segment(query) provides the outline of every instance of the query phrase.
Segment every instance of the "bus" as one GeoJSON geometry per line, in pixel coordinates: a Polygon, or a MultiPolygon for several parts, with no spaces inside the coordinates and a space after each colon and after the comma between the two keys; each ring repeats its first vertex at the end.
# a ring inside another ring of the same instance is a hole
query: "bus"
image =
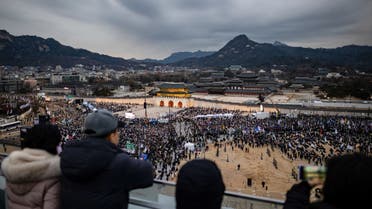
{"type": "Polygon", "coordinates": [[[0,125],[0,132],[5,132],[17,129],[18,128],[21,126],[21,122],[19,121],[14,121],[16,122],[12,122],[3,124],[0,125]]]}

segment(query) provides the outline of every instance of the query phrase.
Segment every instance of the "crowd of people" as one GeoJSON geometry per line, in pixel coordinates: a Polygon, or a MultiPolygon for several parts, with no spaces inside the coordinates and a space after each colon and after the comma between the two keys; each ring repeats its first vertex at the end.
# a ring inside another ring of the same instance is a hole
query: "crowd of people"
{"type": "Polygon", "coordinates": [[[107,102],[109,103],[101,102],[92,102],[91,104],[97,108],[98,109],[106,109],[110,111],[115,113],[116,112],[126,111],[132,108],[135,104],[122,104],[107,102]]]}
{"type": "Polygon", "coordinates": [[[0,94],[0,115],[8,115],[6,116],[15,115],[20,115],[26,111],[27,109],[31,104],[32,100],[36,98],[32,96],[22,95],[4,94],[0,94]]]}
{"type": "Polygon", "coordinates": [[[225,139],[227,138],[232,140],[234,146],[243,150],[249,147],[257,147],[270,146],[278,149],[290,159],[301,159],[306,160],[310,163],[319,165],[324,164],[327,159],[335,155],[354,152],[356,151],[367,154],[372,154],[372,143],[370,143],[372,127],[372,121],[370,118],[335,116],[309,115],[300,115],[296,118],[289,118],[284,115],[277,117],[272,117],[264,119],[257,119],[238,111],[232,111],[220,109],[206,108],[188,108],[178,113],[183,117],[194,117],[203,134],[210,140],[225,139]],[[195,118],[196,115],[225,114],[232,113],[232,116],[220,117],[203,117],[195,118]]]}
{"type": "MultiPolygon", "coordinates": [[[[118,146],[130,154],[137,157],[145,156],[145,158],[151,161],[155,168],[155,178],[162,180],[172,180],[174,179],[179,166],[182,159],[186,158],[186,155],[191,157],[191,152],[187,153],[183,147],[184,143],[177,136],[174,127],[164,123],[151,123],[147,120],[141,119],[136,119],[129,121],[122,116],[117,116],[119,120],[123,122],[122,126],[119,128],[120,138],[118,146]]],[[[88,108],[82,109],[85,108],[80,105],[78,109],[76,104],[67,104],[62,102],[57,105],[61,108],[56,108],[51,112],[52,120],[59,125],[62,137],[63,146],[71,141],[82,139],[83,135],[82,130],[82,126],[85,117],[89,112],[88,108]]],[[[112,108],[115,104],[96,103],[92,103],[96,109],[109,109],[119,111],[124,111],[130,109],[131,105],[120,105],[116,108],[112,108]]]]}
{"type": "MultiPolygon", "coordinates": [[[[372,154],[372,144],[370,143],[372,127],[372,120],[368,118],[347,117],[341,116],[300,115],[296,118],[291,118],[284,116],[257,119],[238,110],[234,111],[223,109],[192,107],[184,109],[172,115],[168,122],[164,123],[154,120],[141,119],[127,120],[122,116],[118,116],[119,121],[124,121],[119,130],[120,134],[119,147],[136,157],[148,159],[155,166],[156,179],[171,180],[177,175],[178,168],[182,160],[188,160],[200,157],[201,149],[189,150],[185,148],[185,143],[192,142],[199,148],[207,143],[226,142],[234,148],[249,152],[249,148],[269,146],[273,150],[278,149],[290,160],[300,159],[307,160],[309,164],[323,165],[330,157],[346,153],[351,153],[356,151],[367,154],[372,154]],[[195,124],[192,134],[181,134],[177,129],[191,127],[181,127],[186,120],[195,124]],[[207,117],[197,117],[197,116],[210,115],[207,117]]],[[[64,106],[52,112],[56,122],[60,125],[63,143],[82,138],[82,126],[85,115],[89,112],[70,104],[58,104],[64,106]]],[[[116,108],[114,104],[97,103],[97,109],[101,108],[122,111],[130,109],[131,105],[120,105],[116,108]]]]}
{"type": "MultiPolygon", "coordinates": [[[[214,109],[185,109],[179,113],[184,114],[183,118],[173,115],[173,119],[165,123],[140,119],[121,124],[118,118],[106,110],[84,111],[69,105],[65,111],[55,110],[53,120],[58,123],[67,119],[74,119],[71,114],[84,119],[80,127],[80,132],[86,140],[67,139],[63,150],[59,144],[64,141],[58,126],[48,123],[41,123],[34,126],[24,141],[22,150],[12,152],[2,163],[2,171],[7,180],[6,197],[9,208],[128,208],[129,190],[148,187],[152,185],[154,177],[169,178],[172,174],[177,173],[177,179],[175,196],[177,209],[205,208],[216,209],[221,208],[225,187],[220,170],[214,162],[203,159],[191,159],[191,151],[183,147],[184,143],[205,137],[220,146],[219,140],[224,140],[239,149],[267,145],[278,148],[289,157],[307,159],[318,164],[327,159],[327,177],[323,183],[322,198],[314,202],[310,201],[311,191],[319,182],[307,179],[294,186],[288,191],[284,209],[300,208],[337,209],[364,207],[368,204],[372,186],[370,175],[372,175],[369,136],[372,122],[366,118],[349,118],[320,116],[316,119],[310,116],[300,116],[295,120],[282,117],[257,120],[238,112],[228,116],[188,118],[184,116],[194,117],[196,110],[198,115],[205,114],[214,114],[214,109]],[[299,147],[300,143],[308,144],[319,158],[306,158],[307,153],[297,153],[283,148],[299,147]],[[147,153],[146,159],[133,159],[123,152],[124,140],[138,146],[133,155],[141,158],[139,154],[147,153]],[[182,132],[182,125],[185,130],[190,127],[198,128],[194,133],[200,135],[192,139],[177,135],[182,132]],[[178,172],[179,160],[189,157],[188,161],[178,172]],[[281,134],[282,130],[293,137],[286,138],[281,134]],[[314,136],[306,135],[305,125],[314,136]],[[189,120],[194,121],[189,125],[184,125],[189,120]],[[346,139],[347,134],[355,134],[346,139]],[[294,145],[286,146],[287,142],[294,145]],[[317,146],[325,148],[319,150],[317,146]],[[249,134],[253,137],[244,137],[249,134]],[[293,143],[296,139],[299,143],[293,143]]],[[[66,128],[80,125],[70,122],[64,124],[66,128]]],[[[220,115],[228,110],[218,110],[220,115]]],[[[192,141],[202,146],[202,142],[192,141]]],[[[270,148],[266,153],[270,156],[270,148]]],[[[194,158],[199,158],[196,153],[194,158]]]]}

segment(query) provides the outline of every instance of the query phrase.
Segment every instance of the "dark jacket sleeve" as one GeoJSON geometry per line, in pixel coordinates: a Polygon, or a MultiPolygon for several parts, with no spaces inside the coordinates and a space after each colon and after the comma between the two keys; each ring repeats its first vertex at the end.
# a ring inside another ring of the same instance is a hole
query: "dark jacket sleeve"
{"type": "Polygon", "coordinates": [[[153,177],[152,173],[153,169],[151,164],[147,162],[142,160],[132,159],[128,159],[126,167],[126,169],[128,180],[127,178],[128,184],[128,188],[126,189],[130,190],[139,188],[143,188],[147,187],[152,186],[153,182],[153,177]]]}
{"type": "Polygon", "coordinates": [[[304,180],[303,182],[293,185],[291,189],[287,192],[286,197],[286,198],[283,209],[307,209],[309,206],[309,202],[311,186],[306,182],[304,180]]]}

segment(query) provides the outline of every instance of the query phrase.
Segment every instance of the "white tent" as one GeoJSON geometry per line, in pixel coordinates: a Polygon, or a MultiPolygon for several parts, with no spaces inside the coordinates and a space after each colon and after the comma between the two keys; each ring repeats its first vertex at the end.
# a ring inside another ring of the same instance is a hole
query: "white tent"
{"type": "Polygon", "coordinates": [[[133,113],[127,112],[125,114],[125,118],[128,119],[135,119],[135,115],[133,113]]]}
{"type": "Polygon", "coordinates": [[[184,146],[185,149],[189,151],[193,151],[191,152],[195,151],[195,144],[190,142],[187,142],[184,146]]]}
{"type": "Polygon", "coordinates": [[[168,123],[169,121],[169,119],[167,118],[161,118],[157,121],[160,123],[168,123]]]}
{"type": "Polygon", "coordinates": [[[256,118],[258,119],[262,119],[269,118],[270,117],[270,113],[266,112],[259,112],[251,114],[256,118]]]}
{"type": "Polygon", "coordinates": [[[227,113],[223,114],[215,114],[199,115],[195,116],[195,118],[213,118],[228,117],[233,117],[234,115],[230,113],[227,113]]]}

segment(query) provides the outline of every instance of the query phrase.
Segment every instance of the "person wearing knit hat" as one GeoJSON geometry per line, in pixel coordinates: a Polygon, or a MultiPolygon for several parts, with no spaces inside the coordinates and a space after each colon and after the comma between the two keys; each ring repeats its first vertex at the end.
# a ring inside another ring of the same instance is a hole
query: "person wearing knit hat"
{"type": "Polygon", "coordinates": [[[180,169],[176,185],[176,209],[220,209],[225,189],[225,187],[220,170],[215,163],[209,160],[201,159],[197,159],[188,162],[180,169]]]}
{"type": "Polygon", "coordinates": [[[108,136],[108,134],[112,133],[117,129],[118,125],[118,121],[112,113],[107,110],[103,109],[101,110],[97,110],[89,114],[86,118],[84,122],[84,133],[92,137],[97,137],[108,136]]]}

